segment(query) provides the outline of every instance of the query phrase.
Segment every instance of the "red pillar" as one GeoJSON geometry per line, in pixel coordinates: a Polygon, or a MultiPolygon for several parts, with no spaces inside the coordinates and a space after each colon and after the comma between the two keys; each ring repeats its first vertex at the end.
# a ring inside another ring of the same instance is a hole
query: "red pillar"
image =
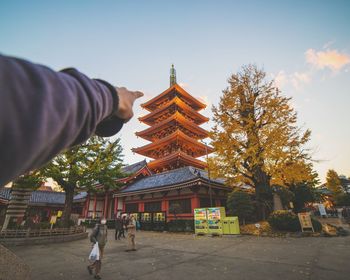
{"type": "Polygon", "coordinates": [[[144,202],[140,202],[138,207],[138,211],[140,212],[144,212],[144,202]]]}
{"type": "Polygon", "coordinates": [[[107,191],[105,195],[104,206],[103,217],[106,218],[107,218],[108,214],[107,212],[108,208],[108,195],[107,191]]]}
{"type": "Polygon", "coordinates": [[[84,218],[87,218],[88,216],[90,201],[90,194],[88,194],[86,200],[84,212],[83,211],[84,218]]]}
{"type": "Polygon", "coordinates": [[[161,211],[166,212],[168,211],[168,201],[166,200],[162,200],[161,205],[161,211]]]}
{"type": "Polygon", "coordinates": [[[215,205],[216,207],[220,207],[221,205],[221,201],[218,199],[215,200],[215,205]]]}
{"type": "Polygon", "coordinates": [[[116,196],[114,199],[114,217],[116,217],[118,210],[118,199],[116,196]]]}
{"type": "Polygon", "coordinates": [[[96,212],[97,197],[95,193],[94,197],[94,201],[93,212],[93,218],[95,218],[96,212]]]}
{"type": "Polygon", "coordinates": [[[126,209],[125,204],[125,197],[122,202],[122,212],[125,212],[126,209]]]}
{"type": "Polygon", "coordinates": [[[192,214],[193,212],[194,214],[194,209],[197,208],[201,207],[200,206],[199,199],[197,195],[195,194],[191,199],[192,214]]]}

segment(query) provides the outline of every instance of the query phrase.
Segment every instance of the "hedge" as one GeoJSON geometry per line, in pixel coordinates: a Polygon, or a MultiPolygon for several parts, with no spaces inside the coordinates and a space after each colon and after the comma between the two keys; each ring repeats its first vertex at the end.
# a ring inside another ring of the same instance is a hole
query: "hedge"
{"type": "MultiPolygon", "coordinates": [[[[268,223],[269,223],[271,227],[277,230],[284,231],[296,232],[301,231],[301,228],[298,216],[295,214],[291,212],[282,210],[283,211],[276,211],[271,214],[268,219],[268,223]]],[[[313,226],[315,232],[320,232],[322,229],[322,224],[317,220],[313,218],[311,218],[313,226]]]]}
{"type": "Polygon", "coordinates": [[[168,231],[173,232],[194,232],[194,220],[192,219],[179,219],[177,220],[172,220],[167,223],[167,227],[168,231]]]}

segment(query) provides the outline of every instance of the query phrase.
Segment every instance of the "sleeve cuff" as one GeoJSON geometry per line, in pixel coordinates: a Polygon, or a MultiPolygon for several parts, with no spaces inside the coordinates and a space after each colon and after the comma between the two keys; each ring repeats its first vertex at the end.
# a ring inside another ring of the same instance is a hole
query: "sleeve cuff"
{"type": "Polygon", "coordinates": [[[95,133],[97,136],[104,137],[110,137],[114,135],[121,130],[122,127],[124,123],[124,120],[116,116],[119,104],[119,99],[118,94],[115,88],[110,84],[103,80],[96,79],[96,80],[106,86],[109,90],[112,96],[113,102],[113,109],[110,115],[99,123],[96,128],[95,133]]]}

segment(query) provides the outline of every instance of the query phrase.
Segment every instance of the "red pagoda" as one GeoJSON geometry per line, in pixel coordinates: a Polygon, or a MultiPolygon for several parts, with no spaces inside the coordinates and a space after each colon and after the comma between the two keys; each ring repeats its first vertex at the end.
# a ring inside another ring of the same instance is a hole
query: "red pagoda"
{"type": "Polygon", "coordinates": [[[173,64],[170,73],[170,87],[163,92],[142,105],[140,105],[150,113],[138,119],[149,126],[151,127],[135,134],[151,142],[151,143],[141,147],[132,149],[134,152],[154,159],[148,163],[148,167],[154,172],[157,173],[179,168],[185,166],[191,166],[202,169],[206,168],[206,163],[196,158],[212,153],[212,148],[199,141],[208,137],[208,132],[199,126],[209,120],[209,119],[198,112],[206,107],[206,105],[191,95],[176,83],[176,74],[173,64]]]}

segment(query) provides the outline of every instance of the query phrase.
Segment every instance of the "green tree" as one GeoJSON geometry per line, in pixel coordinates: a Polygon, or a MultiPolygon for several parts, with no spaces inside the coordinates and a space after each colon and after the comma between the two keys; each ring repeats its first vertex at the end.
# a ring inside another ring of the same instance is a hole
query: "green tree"
{"type": "Polygon", "coordinates": [[[238,216],[240,221],[245,225],[246,219],[249,219],[252,215],[254,211],[254,206],[251,197],[248,193],[241,191],[234,191],[229,194],[227,201],[227,207],[232,215],[238,216]]]}
{"type": "Polygon", "coordinates": [[[97,191],[95,187],[98,184],[102,184],[105,190],[113,188],[117,188],[120,186],[116,183],[116,179],[125,177],[121,170],[122,166],[122,149],[120,145],[120,138],[112,142],[103,138],[96,137],[92,137],[87,142],[72,148],[58,155],[48,164],[41,170],[46,177],[50,177],[59,183],[66,193],[65,203],[62,217],[63,225],[68,226],[70,218],[74,195],[77,190],[93,191],[97,191]]]}
{"type": "Polygon", "coordinates": [[[342,189],[341,182],[338,175],[336,171],[332,169],[329,169],[326,176],[326,184],[328,189],[332,191],[335,195],[342,193],[342,189]]]}
{"type": "Polygon", "coordinates": [[[337,207],[338,206],[350,206],[350,194],[346,193],[340,193],[342,194],[338,194],[335,198],[334,201],[337,207]]]}
{"type": "Polygon", "coordinates": [[[291,182],[299,182],[307,180],[312,176],[312,168],[309,151],[304,145],[309,141],[311,133],[309,129],[304,132],[297,126],[297,116],[290,104],[290,98],[284,97],[278,88],[273,85],[273,81],[267,81],[265,72],[253,65],[243,66],[241,71],[231,76],[228,81],[229,85],[224,91],[218,106],[213,106],[214,126],[211,132],[212,143],[216,152],[211,160],[213,175],[226,177],[229,184],[233,185],[243,183],[250,185],[255,189],[256,198],[258,206],[258,216],[264,220],[268,211],[272,209],[272,196],[271,185],[286,185],[291,182]],[[266,205],[271,205],[270,209],[266,209],[266,205]]]}
{"type": "Polygon", "coordinates": [[[307,203],[316,202],[317,198],[317,195],[315,191],[315,187],[312,184],[304,182],[303,183],[299,183],[294,185],[289,186],[289,190],[293,192],[294,196],[293,200],[292,200],[294,207],[293,212],[297,213],[301,212],[305,207],[307,203]]]}

